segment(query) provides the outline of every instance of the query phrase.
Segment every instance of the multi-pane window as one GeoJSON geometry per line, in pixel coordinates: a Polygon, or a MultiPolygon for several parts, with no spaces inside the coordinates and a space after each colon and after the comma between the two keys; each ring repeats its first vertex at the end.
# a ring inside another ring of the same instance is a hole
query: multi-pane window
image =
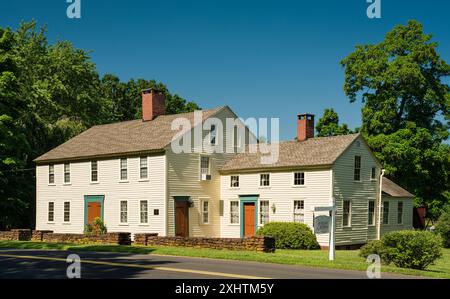
{"type": "Polygon", "coordinates": [[[48,205],[48,222],[54,222],[54,202],[49,202],[48,205]]]}
{"type": "Polygon", "coordinates": [[[216,145],[217,134],[216,127],[215,125],[211,125],[210,136],[210,144],[212,145],[216,145]]]}
{"type": "Polygon", "coordinates": [[[294,207],[293,218],[294,222],[303,223],[304,223],[304,200],[295,200],[294,203],[294,207]]]}
{"type": "Polygon", "coordinates": [[[209,222],[209,202],[207,201],[203,201],[202,204],[202,218],[203,224],[208,224],[209,222]]]}
{"type": "Polygon", "coordinates": [[[239,222],[239,202],[237,201],[231,201],[230,204],[230,223],[233,224],[238,224],[239,222]]]}
{"type": "Polygon", "coordinates": [[[375,202],[373,201],[369,201],[368,208],[368,225],[374,225],[375,221],[375,202]]]}
{"type": "Polygon", "coordinates": [[[361,156],[355,156],[354,161],[354,180],[356,181],[360,181],[361,179],[361,156]]]}
{"type": "Polygon", "coordinates": [[[210,169],[210,160],[208,156],[201,156],[201,160],[200,167],[201,174],[207,174],[208,176],[210,169]]]}
{"type": "Polygon", "coordinates": [[[71,164],[68,163],[64,164],[64,183],[70,183],[70,165],[71,164]]]}
{"type": "Polygon", "coordinates": [[[55,176],[54,169],[54,165],[49,165],[49,184],[54,184],[55,182],[55,176]]]}
{"type": "Polygon", "coordinates": [[[398,202],[397,217],[397,222],[398,224],[402,224],[403,222],[403,202],[399,201],[401,202],[398,202]]]}
{"type": "Polygon", "coordinates": [[[383,224],[389,224],[389,202],[385,202],[387,201],[383,202],[383,207],[382,205],[383,213],[382,211],[383,219],[383,224]]]}
{"type": "Polygon", "coordinates": [[[372,167],[371,170],[371,179],[374,180],[376,179],[376,167],[372,167]]]}
{"type": "Polygon", "coordinates": [[[91,164],[91,181],[93,182],[97,182],[98,180],[98,162],[96,161],[92,161],[91,164]]]}
{"type": "Polygon", "coordinates": [[[127,201],[120,201],[120,222],[123,223],[127,223],[128,217],[128,210],[127,201]]]}
{"type": "Polygon", "coordinates": [[[260,174],[260,186],[270,186],[270,174],[260,174]]]}
{"type": "Polygon", "coordinates": [[[120,159],[120,179],[123,180],[127,180],[128,176],[127,167],[127,158],[124,158],[120,159]]]}
{"type": "Polygon", "coordinates": [[[343,203],[343,225],[344,227],[348,227],[351,226],[351,201],[347,200],[344,200],[343,203]]]}
{"type": "Polygon", "coordinates": [[[269,201],[260,201],[260,224],[264,225],[265,224],[269,222],[269,201]]]}
{"type": "Polygon", "coordinates": [[[239,176],[236,175],[232,176],[234,175],[230,176],[230,187],[234,188],[238,188],[239,186],[239,176]]]}
{"type": "Polygon", "coordinates": [[[148,201],[140,201],[140,223],[144,224],[148,223],[148,201]]]}
{"type": "Polygon", "coordinates": [[[70,222],[70,202],[64,202],[64,222],[70,222]]]}
{"type": "Polygon", "coordinates": [[[304,185],[305,183],[305,173],[303,172],[295,172],[294,175],[294,185],[297,186],[304,185]]]}
{"type": "Polygon", "coordinates": [[[148,161],[147,157],[140,157],[140,179],[147,179],[148,177],[148,161]]]}

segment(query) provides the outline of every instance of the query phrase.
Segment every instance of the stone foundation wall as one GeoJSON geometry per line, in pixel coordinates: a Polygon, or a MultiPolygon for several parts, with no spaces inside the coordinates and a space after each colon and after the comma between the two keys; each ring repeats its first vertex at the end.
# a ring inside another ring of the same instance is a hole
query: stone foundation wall
{"type": "Polygon", "coordinates": [[[146,246],[171,246],[182,247],[205,248],[217,249],[242,250],[268,252],[275,252],[275,240],[270,237],[264,237],[234,238],[195,238],[173,237],[158,237],[157,234],[135,234],[134,240],[134,244],[146,246]]]}
{"type": "Polygon", "coordinates": [[[118,232],[103,234],[105,235],[95,235],[73,234],[68,234],[54,233],[50,231],[33,231],[32,238],[33,241],[40,241],[54,243],[64,243],[87,244],[100,244],[123,245],[131,245],[131,234],[129,233],[118,232]]]}
{"type": "Polygon", "coordinates": [[[29,241],[31,238],[31,230],[27,229],[13,229],[9,231],[0,231],[0,240],[11,241],[29,241]]]}

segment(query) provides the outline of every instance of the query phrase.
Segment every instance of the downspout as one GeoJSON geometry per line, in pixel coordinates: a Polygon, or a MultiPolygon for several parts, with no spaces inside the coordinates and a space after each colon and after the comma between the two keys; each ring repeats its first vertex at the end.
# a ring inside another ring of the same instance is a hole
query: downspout
{"type": "Polygon", "coordinates": [[[378,209],[377,216],[377,240],[380,240],[381,236],[381,215],[382,197],[382,181],[385,173],[385,169],[382,169],[381,171],[379,183],[379,189],[378,200],[377,211],[378,209]]]}

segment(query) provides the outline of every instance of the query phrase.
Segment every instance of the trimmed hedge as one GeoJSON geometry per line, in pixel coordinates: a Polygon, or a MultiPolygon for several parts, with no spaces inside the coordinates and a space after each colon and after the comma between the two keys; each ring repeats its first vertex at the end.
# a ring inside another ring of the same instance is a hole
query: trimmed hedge
{"type": "Polygon", "coordinates": [[[442,239],[434,233],[426,231],[396,231],[388,233],[381,238],[381,240],[371,241],[360,249],[360,256],[366,258],[371,254],[378,254],[384,263],[389,264],[393,264],[398,267],[406,268],[419,269],[423,270],[442,256],[441,247],[442,239]]]}
{"type": "Polygon", "coordinates": [[[320,247],[317,241],[316,237],[310,228],[306,225],[301,223],[287,222],[271,222],[266,224],[258,230],[257,234],[268,237],[273,237],[275,240],[275,247],[278,249],[319,249],[320,247]]]}

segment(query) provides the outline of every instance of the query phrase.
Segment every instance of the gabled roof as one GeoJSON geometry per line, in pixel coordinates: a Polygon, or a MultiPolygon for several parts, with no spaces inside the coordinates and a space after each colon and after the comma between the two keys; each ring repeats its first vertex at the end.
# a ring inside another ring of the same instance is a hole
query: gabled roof
{"type": "MultiPolygon", "coordinates": [[[[194,120],[194,112],[169,115],[162,115],[150,121],[135,120],[95,126],[87,130],[34,160],[37,163],[77,160],[81,160],[96,157],[104,157],[117,156],[123,154],[142,153],[156,151],[161,151],[171,142],[177,131],[171,129],[172,121],[177,118],[187,118],[193,126],[194,120]]],[[[219,107],[211,110],[203,110],[203,121],[211,117],[225,107],[219,107]]]]}
{"type": "Polygon", "coordinates": [[[392,197],[415,197],[411,193],[401,187],[392,181],[385,177],[383,177],[382,184],[382,192],[392,197]]]}
{"type": "Polygon", "coordinates": [[[221,169],[222,172],[241,171],[247,171],[268,168],[279,168],[314,166],[319,166],[332,165],[337,159],[361,134],[344,135],[329,137],[321,137],[311,138],[301,142],[295,141],[279,142],[279,157],[278,162],[270,165],[265,164],[261,164],[261,154],[259,150],[258,153],[249,153],[247,149],[244,153],[240,153],[226,163],[221,169]]]}

